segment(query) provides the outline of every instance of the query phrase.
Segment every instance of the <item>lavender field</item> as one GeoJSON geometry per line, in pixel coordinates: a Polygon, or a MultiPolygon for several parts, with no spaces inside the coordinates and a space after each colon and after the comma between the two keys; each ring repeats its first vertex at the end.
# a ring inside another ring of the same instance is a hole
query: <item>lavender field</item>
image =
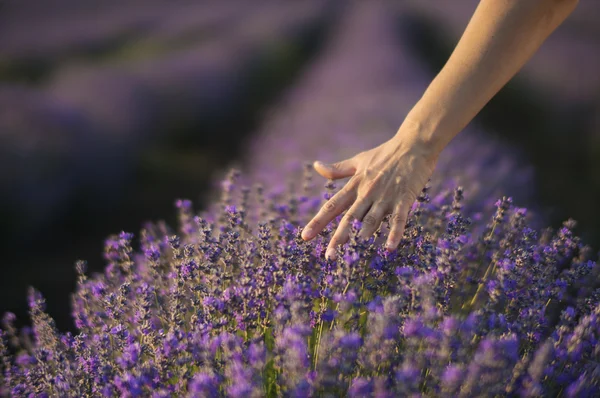
{"type": "MultiPolygon", "coordinates": [[[[313,171],[311,161],[336,162],[389,140],[433,77],[432,60],[418,44],[427,43],[427,23],[437,16],[428,2],[255,2],[112,2],[91,7],[55,0],[54,7],[35,9],[30,1],[0,7],[0,216],[5,258],[0,291],[0,396],[305,397],[412,397],[539,396],[592,397],[600,395],[600,270],[593,227],[578,237],[575,221],[565,216],[556,228],[556,214],[579,213],[560,197],[540,198],[547,175],[529,146],[498,134],[488,119],[470,124],[442,153],[430,182],[412,206],[399,248],[386,252],[381,241],[389,230],[386,221],[370,239],[359,238],[360,221],[353,224],[350,242],[339,248],[337,261],[323,256],[340,216],[313,241],[302,240],[299,232],[345,181],[328,182],[313,171]],[[21,36],[20,23],[28,17],[40,27],[21,36]]],[[[571,96],[593,97],[597,91],[565,93],[564,104],[581,103],[571,96]]],[[[599,220],[591,212],[583,225],[599,220]]]]}

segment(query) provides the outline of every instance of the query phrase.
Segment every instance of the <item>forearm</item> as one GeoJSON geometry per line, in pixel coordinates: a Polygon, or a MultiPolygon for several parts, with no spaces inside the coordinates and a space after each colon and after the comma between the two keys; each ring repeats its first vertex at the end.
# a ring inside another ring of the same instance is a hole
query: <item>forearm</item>
{"type": "Polygon", "coordinates": [[[422,97],[408,115],[398,135],[409,131],[421,141],[426,143],[437,154],[470,122],[481,109],[521,68],[556,27],[560,25],[576,6],[578,0],[482,0],[476,10],[460,40],[446,64],[429,86],[422,97]]]}

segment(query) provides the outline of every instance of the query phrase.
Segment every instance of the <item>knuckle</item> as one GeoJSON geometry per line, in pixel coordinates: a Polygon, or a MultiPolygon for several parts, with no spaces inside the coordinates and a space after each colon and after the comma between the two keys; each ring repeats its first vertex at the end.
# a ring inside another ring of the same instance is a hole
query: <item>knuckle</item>
{"type": "Polygon", "coordinates": [[[388,198],[381,198],[380,200],[374,203],[373,207],[379,211],[384,210],[381,212],[389,211],[390,207],[391,207],[392,203],[388,198]]]}
{"type": "Polygon", "coordinates": [[[366,197],[374,192],[377,186],[378,180],[374,178],[365,182],[364,186],[361,188],[360,192],[362,197],[366,197]]]}
{"type": "Polygon", "coordinates": [[[372,181],[377,182],[381,181],[384,177],[386,173],[383,170],[379,169],[367,168],[362,173],[365,178],[372,181]]]}
{"type": "Polygon", "coordinates": [[[398,224],[402,224],[406,222],[407,216],[402,213],[393,213],[391,216],[391,221],[394,223],[398,224]]]}
{"type": "Polygon", "coordinates": [[[324,204],[323,209],[326,212],[333,212],[337,207],[337,200],[333,198],[331,198],[324,204]]]}
{"type": "Polygon", "coordinates": [[[376,171],[370,168],[366,168],[362,170],[361,174],[364,179],[371,179],[376,175],[376,171]]]}
{"type": "Polygon", "coordinates": [[[401,176],[397,176],[395,179],[396,189],[397,187],[398,192],[402,192],[403,193],[408,189],[407,180],[406,178],[402,178],[401,176]]]}
{"type": "Polygon", "coordinates": [[[363,222],[364,225],[373,226],[374,226],[377,220],[376,219],[373,215],[372,215],[369,214],[364,217],[363,222]]]}
{"type": "Polygon", "coordinates": [[[415,192],[415,190],[408,186],[407,185],[404,189],[404,198],[408,206],[412,205],[412,204],[416,199],[418,195],[415,192]]]}
{"type": "Polygon", "coordinates": [[[354,188],[354,183],[350,184],[350,183],[345,186],[339,191],[339,195],[344,197],[347,196],[352,195],[352,192],[354,188]]]}
{"type": "Polygon", "coordinates": [[[319,228],[320,227],[320,223],[318,219],[314,219],[307,224],[306,229],[311,229],[315,230],[319,228]]]}
{"type": "Polygon", "coordinates": [[[348,212],[344,215],[344,217],[347,221],[351,222],[355,220],[359,220],[357,216],[354,213],[348,212]]]}

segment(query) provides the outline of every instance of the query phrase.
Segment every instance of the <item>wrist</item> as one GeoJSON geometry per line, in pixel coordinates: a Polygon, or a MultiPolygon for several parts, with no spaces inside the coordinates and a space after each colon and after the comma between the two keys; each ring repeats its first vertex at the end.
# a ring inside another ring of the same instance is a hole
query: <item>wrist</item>
{"type": "Polygon", "coordinates": [[[446,145],[436,136],[436,130],[430,125],[408,115],[393,138],[401,147],[408,148],[419,153],[428,159],[436,161],[440,153],[446,145]]]}
{"type": "Polygon", "coordinates": [[[410,111],[403,122],[398,131],[398,135],[408,136],[428,147],[434,153],[439,154],[450,142],[465,126],[469,121],[464,111],[460,109],[456,109],[451,106],[452,102],[445,100],[443,95],[439,94],[434,85],[435,80],[426,91],[423,96],[410,111]]]}

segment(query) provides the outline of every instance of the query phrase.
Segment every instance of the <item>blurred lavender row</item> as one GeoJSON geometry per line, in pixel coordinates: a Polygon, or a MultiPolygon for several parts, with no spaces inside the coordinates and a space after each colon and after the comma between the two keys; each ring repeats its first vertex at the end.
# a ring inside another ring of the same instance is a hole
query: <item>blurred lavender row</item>
{"type": "Polygon", "coordinates": [[[254,7],[249,15],[240,20],[235,30],[172,53],[167,57],[159,57],[146,61],[107,66],[80,66],[60,72],[46,89],[58,98],[72,102],[83,109],[95,122],[108,124],[107,130],[117,135],[127,133],[133,135],[132,141],[136,144],[148,138],[148,127],[152,126],[156,134],[169,134],[199,123],[221,122],[242,105],[255,99],[246,97],[259,74],[274,70],[274,64],[284,62],[281,52],[295,53],[296,49],[323,20],[324,5],[314,2],[299,4],[270,5],[266,8],[254,7]],[[138,118],[147,125],[139,125],[138,118]],[[102,93],[101,97],[90,93],[102,93]]]}
{"type": "MultiPolygon", "coordinates": [[[[40,14],[40,28],[20,36],[18,11],[3,13],[3,18],[12,22],[2,25],[0,49],[3,60],[19,62],[20,52],[28,56],[53,58],[57,64],[54,74],[39,88],[11,83],[0,84],[0,184],[3,188],[0,201],[11,237],[17,240],[27,239],[30,232],[60,218],[74,199],[82,194],[96,201],[90,206],[109,208],[118,200],[118,189],[131,179],[132,170],[145,150],[169,140],[180,139],[196,142],[222,143],[233,138],[213,133],[237,127],[235,114],[244,120],[256,113],[266,96],[282,83],[282,71],[295,67],[289,61],[298,62],[331,15],[330,2],[304,2],[299,4],[259,2],[252,7],[237,2],[208,4],[151,2],[147,6],[132,2],[121,6],[73,7],[74,18],[62,20],[58,14],[44,18],[40,14]],[[108,43],[117,38],[129,43],[132,49],[151,46],[153,50],[143,56],[116,56],[102,63],[95,59],[66,62],[67,56],[60,48],[77,53],[78,48],[93,48],[92,41],[108,43]],[[89,18],[111,12],[119,18],[99,18],[105,26],[101,27],[89,18]],[[125,39],[134,29],[140,40],[125,39]],[[236,29],[226,31],[234,19],[236,29]]],[[[26,16],[35,20],[37,14],[29,12],[26,16]]]]}
{"type": "Polygon", "coordinates": [[[67,63],[92,58],[95,62],[104,57],[113,59],[135,46],[135,55],[140,55],[140,48],[147,51],[149,46],[156,49],[158,45],[174,44],[177,39],[198,40],[215,33],[232,19],[241,18],[243,12],[248,12],[248,7],[239,1],[211,4],[182,1],[176,3],[160,1],[130,1],[116,3],[110,2],[88,2],[84,5],[71,2],[55,2],[54,7],[25,2],[7,4],[0,16],[0,80],[44,80],[55,69],[67,63]]]}
{"type": "MultiPolygon", "coordinates": [[[[396,33],[397,15],[405,10],[401,7],[388,7],[390,3],[358,4],[348,12],[333,33],[320,56],[287,94],[281,105],[274,108],[255,135],[252,144],[246,152],[242,167],[250,182],[257,182],[282,192],[290,173],[300,173],[304,161],[311,163],[315,160],[330,162],[344,159],[383,143],[393,136],[411,107],[416,103],[432,77],[412,58],[403,36],[396,33]]],[[[488,136],[472,126],[460,134],[442,154],[432,180],[435,192],[461,184],[465,186],[467,199],[472,206],[482,209],[503,194],[515,196],[519,203],[531,204],[531,189],[532,173],[514,149],[488,136]]]]}

